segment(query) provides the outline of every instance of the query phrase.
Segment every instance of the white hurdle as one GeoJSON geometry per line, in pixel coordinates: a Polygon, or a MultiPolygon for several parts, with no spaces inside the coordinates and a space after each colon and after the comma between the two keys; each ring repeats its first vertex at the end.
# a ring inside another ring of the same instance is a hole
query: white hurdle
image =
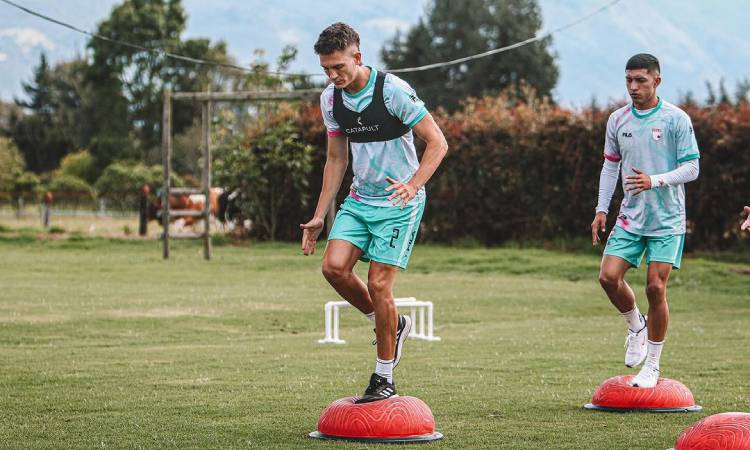
{"type": "MultiPolygon", "coordinates": [[[[412,322],[412,329],[409,335],[409,338],[420,340],[435,341],[439,341],[440,337],[434,336],[433,331],[433,303],[429,301],[420,301],[413,297],[399,298],[394,299],[397,307],[411,307],[410,314],[412,322]]],[[[346,341],[340,338],[339,330],[340,318],[340,308],[352,307],[347,301],[329,301],[324,305],[325,323],[325,338],[318,340],[318,343],[323,344],[331,343],[336,344],[344,344],[346,341]]]]}

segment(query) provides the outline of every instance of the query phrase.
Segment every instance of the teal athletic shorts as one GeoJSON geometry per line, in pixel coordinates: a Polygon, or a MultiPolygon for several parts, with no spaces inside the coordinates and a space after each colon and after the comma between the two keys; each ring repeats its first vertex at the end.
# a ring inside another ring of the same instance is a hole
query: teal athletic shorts
{"type": "Polygon", "coordinates": [[[424,210],[425,201],[417,203],[408,203],[402,210],[400,206],[385,207],[369,205],[356,200],[349,195],[340,207],[328,240],[343,240],[351,243],[364,252],[360,259],[365,262],[373,261],[399,267],[405,269],[411,254],[424,210]]]}
{"type": "Polygon", "coordinates": [[[680,268],[685,238],[684,234],[661,236],[643,236],[631,233],[616,225],[610,234],[603,254],[620,257],[635,267],[639,267],[645,250],[647,263],[658,262],[671,263],[676,270],[680,268]]]}

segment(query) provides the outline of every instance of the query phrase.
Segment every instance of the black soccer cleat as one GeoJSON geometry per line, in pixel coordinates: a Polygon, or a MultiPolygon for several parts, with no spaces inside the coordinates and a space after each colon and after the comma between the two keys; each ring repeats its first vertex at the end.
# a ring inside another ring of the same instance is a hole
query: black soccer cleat
{"type": "Polygon", "coordinates": [[[401,358],[402,354],[401,348],[403,344],[406,340],[410,332],[412,324],[410,317],[405,315],[398,315],[398,324],[395,342],[394,364],[393,367],[395,368],[398,364],[401,358]]]}
{"type": "Polygon", "coordinates": [[[382,400],[392,397],[398,397],[394,383],[389,383],[386,378],[373,373],[371,376],[369,385],[365,391],[364,395],[354,402],[358,404],[382,400]]]}

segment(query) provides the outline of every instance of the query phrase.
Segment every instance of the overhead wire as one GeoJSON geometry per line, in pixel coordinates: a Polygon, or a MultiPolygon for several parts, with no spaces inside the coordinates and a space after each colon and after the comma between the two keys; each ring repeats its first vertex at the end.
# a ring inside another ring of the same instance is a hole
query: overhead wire
{"type": "MultiPolygon", "coordinates": [[[[160,49],[147,47],[143,45],[133,43],[87,31],[70,24],[30,9],[10,0],[0,0],[0,2],[7,4],[24,12],[44,20],[97,39],[177,60],[196,64],[220,67],[253,73],[257,73],[258,69],[220,61],[212,61],[186,56],[160,49]]],[[[612,0],[604,5],[566,24],[533,37],[513,44],[472,55],[447,61],[433,63],[420,66],[384,70],[391,73],[408,73],[428,70],[451,66],[483,58],[508,51],[536,42],[541,41],[559,32],[577,25],[599,14],[621,2],[623,0],[612,0]]],[[[322,73],[294,73],[265,70],[262,72],[273,75],[291,77],[301,77],[326,76],[322,73]]]]}
{"type": "MultiPolygon", "coordinates": [[[[143,45],[133,43],[87,31],[70,24],[43,14],[18,4],[10,0],[0,0],[0,1],[16,8],[24,12],[50,22],[88,36],[97,39],[120,45],[142,51],[149,52],[158,56],[163,56],[173,59],[196,64],[214,66],[255,73],[256,69],[225,62],[217,61],[210,61],[178,54],[161,49],[150,48],[143,45]]],[[[301,77],[305,76],[324,75],[322,74],[299,74],[282,72],[262,71],[270,74],[284,76],[294,76],[301,77]]]]}
{"type": "Polygon", "coordinates": [[[389,69],[388,72],[395,73],[405,73],[421,71],[450,66],[459,64],[478,59],[505,52],[545,39],[556,33],[572,27],[610,8],[623,0],[613,0],[608,3],[593,11],[569,23],[534,37],[509,45],[484,52],[452,60],[413,67],[397,69],[389,69]]]}

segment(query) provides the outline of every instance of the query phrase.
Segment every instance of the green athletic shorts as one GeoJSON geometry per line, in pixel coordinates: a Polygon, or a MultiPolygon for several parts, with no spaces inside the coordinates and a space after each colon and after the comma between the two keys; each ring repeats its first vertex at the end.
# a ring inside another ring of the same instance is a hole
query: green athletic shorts
{"type": "Polygon", "coordinates": [[[658,262],[671,263],[676,270],[680,268],[685,238],[684,234],[661,236],[643,236],[631,233],[616,225],[610,235],[603,255],[610,255],[619,257],[625,260],[635,267],[639,267],[645,250],[647,263],[658,262]]]}
{"type": "Polygon", "coordinates": [[[402,210],[400,206],[375,206],[366,204],[356,200],[349,195],[340,207],[328,240],[345,240],[362,250],[363,254],[360,260],[367,262],[372,261],[397,266],[405,270],[411,254],[424,210],[425,201],[414,203],[410,202],[402,210]]]}

